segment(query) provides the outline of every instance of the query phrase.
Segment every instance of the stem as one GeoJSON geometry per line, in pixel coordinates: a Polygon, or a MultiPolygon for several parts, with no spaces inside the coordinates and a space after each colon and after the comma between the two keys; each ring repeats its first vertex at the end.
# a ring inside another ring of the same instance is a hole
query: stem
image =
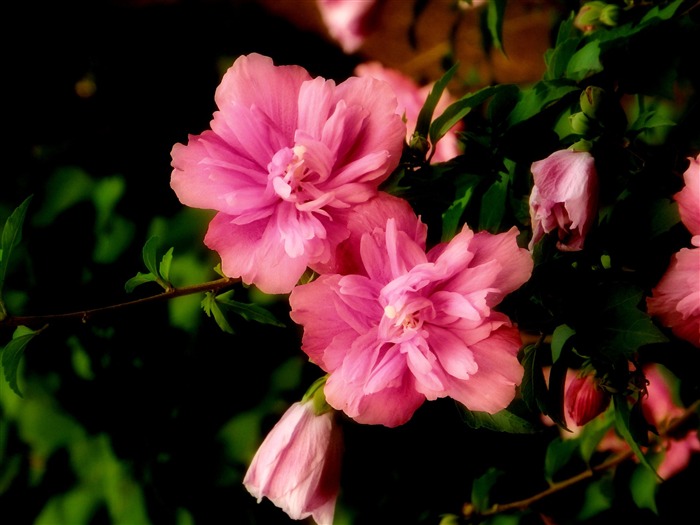
{"type": "MultiPolygon", "coordinates": [[[[564,490],[583,481],[591,478],[633,457],[634,453],[630,448],[613,456],[602,463],[571,477],[551,485],[546,489],[534,495],[524,499],[503,504],[494,504],[491,508],[477,513],[471,503],[466,503],[463,508],[463,514],[466,519],[472,519],[478,517],[483,518],[514,510],[525,510],[533,504],[551,495],[564,490]]],[[[697,400],[685,410],[681,416],[671,422],[663,435],[656,437],[655,443],[662,442],[666,436],[674,436],[677,440],[676,432],[694,415],[700,411],[700,400],[697,400]]]]}
{"type": "Polygon", "coordinates": [[[87,323],[94,316],[158,301],[167,300],[182,296],[205,292],[220,292],[230,288],[240,280],[225,277],[220,279],[199,284],[178,288],[173,288],[156,295],[116,304],[92,309],[77,311],[68,313],[28,316],[8,316],[0,321],[0,328],[26,326],[30,328],[44,325],[54,321],[73,321],[78,320],[83,323],[87,323]]]}

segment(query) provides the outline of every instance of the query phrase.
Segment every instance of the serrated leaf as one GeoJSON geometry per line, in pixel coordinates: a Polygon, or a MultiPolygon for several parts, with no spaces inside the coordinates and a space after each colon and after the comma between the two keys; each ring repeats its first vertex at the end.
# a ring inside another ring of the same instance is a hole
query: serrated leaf
{"type": "Polygon", "coordinates": [[[23,353],[27,345],[40,331],[35,331],[23,326],[19,326],[14,332],[12,340],[9,341],[2,350],[2,357],[1,361],[5,379],[11,388],[19,397],[23,397],[20,389],[18,385],[18,370],[23,353]]]}
{"type": "Polygon", "coordinates": [[[273,326],[284,327],[285,325],[275,318],[273,314],[266,309],[253,303],[244,303],[228,299],[230,292],[216,296],[216,302],[226,308],[231,310],[248,321],[252,321],[273,326]]]}
{"type": "Polygon", "coordinates": [[[30,195],[14,210],[6,220],[0,241],[0,318],[4,317],[4,307],[1,300],[6,274],[8,268],[12,250],[21,242],[22,234],[22,228],[25,218],[27,210],[33,196],[30,195]]]}
{"type": "Polygon", "coordinates": [[[235,333],[222,311],[214,293],[212,292],[207,292],[202,300],[201,305],[208,318],[213,316],[215,321],[222,331],[232,334],[235,333]]]}
{"type": "Polygon", "coordinates": [[[600,60],[601,49],[599,41],[595,40],[585,45],[571,56],[566,68],[566,77],[576,81],[580,81],[590,76],[603,70],[603,66],[600,60]]]}

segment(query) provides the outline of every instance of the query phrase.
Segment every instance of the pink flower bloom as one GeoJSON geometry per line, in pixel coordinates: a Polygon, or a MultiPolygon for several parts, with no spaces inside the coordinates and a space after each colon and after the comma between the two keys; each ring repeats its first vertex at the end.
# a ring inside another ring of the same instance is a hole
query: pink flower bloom
{"type": "Polygon", "coordinates": [[[674,198],[678,205],[680,217],[683,223],[693,236],[691,241],[694,246],[700,247],[700,154],[695,159],[689,158],[690,164],[684,174],[684,188],[675,195],[674,198]]]}
{"type": "Polygon", "coordinates": [[[335,414],[331,411],[318,415],[314,413],[313,402],[297,403],[292,405],[264,439],[253,459],[243,481],[247,490],[260,501],[264,496],[294,519],[300,520],[311,516],[318,525],[332,525],[336,502],[340,486],[340,472],[343,446],[341,430],[334,421],[335,414]]]}
{"type": "Polygon", "coordinates": [[[685,187],[673,197],[678,203],[681,219],[693,236],[691,240],[694,247],[682,249],[673,255],[669,267],[652,291],[652,296],[646,299],[648,314],[657,318],[664,326],[669,327],[676,336],[700,347],[700,162],[696,159],[690,159],[691,163],[684,175],[685,187]]]}
{"type": "Polygon", "coordinates": [[[534,179],[534,184],[529,201],[533,235],[529,245],[530,250],[544,235],[553,231],[557,232],[558,239],[557,248],[563,251],[577,251],[583,248],[584,241],[596,217],[597,212],[598,182],[594,159],[590,153],[582,151],[561,150],[553,153],[545,159],[533,163],[531,169],[534,179]]]}
{"type": "MultiPolygon", "coordinates": [[[[378,62],[369,62],[358,65],[355,69],[355,74],[359,76],[369,76],[388,82],[398,97],[398,113],[405,116],[407,127],[407,138],[409,142],[416,128],[418,116],[433,86],[432,84],[420,87],[413,79],[396,70],[385,67],[378,62]]],[[[456,132],[462,127],[458,126],[449,131],[435,146],[435,150],[432,158],[432,162],[442,162],[450,160],[460,154],[460,150],[456,132]]],[[[455,101],[448,91],[444,91],[435,109],[435,116],[440,115],[451,102],[455,101]]]]}
{"type": "MultiPolygon", "coordinates": [[[[496,236],[485,232],[475,234],[466,227],[452,240],[425,252],[425,231],[414,214],[409,217],[385,217],[383,226],[366,230],[359,239],[359,267],[354,275],[326,274],[307,284],[296,287],[290,295],[291,318],[303,327],[302,348],[316,364],[329,373],[324,392],[329,404],[359,422],[393,427],[405,423],[425,400],[450,397],[474,411],[496,412],[505,408],[512,400],[524,372],[516,356],[521,343],[519,334],[506,315],[492,310],[506,295],[521,286],[531,275],[532,261],[528,251],[517,247],[517,229],[496,236]]],[[[374,217],[369,222],[379,223],[381,210],[373,209],[381,199],[374,199],[352,212],[374,217]]]]}
{"type": "Polygon", "coordinates": [[[204,240],[206,245],[220,254],[224,274],[256,285],[265,293],[288,293],[309,265],[329,264],[336,244],[347,236],[345,218],[349,208],[374,196],[378,186],[399,163],[405,138],[405,126],[396,112],[396,98],[388,85],[370,78],[351,78],[337,85],[333,81],[310,77],[303,68],[295,66],[274,66],[271,59],[257,54],[239,57],[224,76],[214,96],[219,110],[214,113],[211,129],[190,138],[187,145],[177,144],[173,147],[171,186],[184,205],[217,211],[204,240]]]}
{"type": "Polygon", "coordinates": [[[610,402],[610,397],[609,393],[602,389],[599,382],[596,378],[594,373],[587,373],[583,375],[576,375],[568,384],[565,395],[565,405],[568,415],[576,426],[582,426],[606,410],[610,402]]]}
{"type": "Polygon", "coordinates": [[[372,32],[375,26],[381,0],[317,0],[317,5],[323,21],[331,37],[335,39],[341,46],[345,53],[351,54],[359,49],[368,35],[372,32]]]}
{"type": "Polygon", "coordinates": [[[661,279],[652,290],[652,296],[646,298],[647,310],[650,316],[657,317],[664,326],[669,327],[676,336],[700,347],[700,248],[684,248],[672,256],[671,263],[661,279]]]}

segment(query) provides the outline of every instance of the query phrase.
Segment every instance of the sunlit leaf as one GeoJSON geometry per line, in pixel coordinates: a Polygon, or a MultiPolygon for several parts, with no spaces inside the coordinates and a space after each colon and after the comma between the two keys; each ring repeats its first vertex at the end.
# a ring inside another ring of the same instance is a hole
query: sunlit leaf
{"type": "Polygon", "coordinates": [[[473,109],[488,100],[500,87],[487,86],[475,92],[466,95],[451,104],[443,111],[441,115],[435,118],[430,126],[429,137],[432,144],[435,144],[473,109]]]}
{"type": "Polygon", "coordinates": [[[138,286],[148,282],[156,282],[157,278],[154,274],[150,273],[145,274],[137,271],[137,275],[129,279],[125,284],[125,288],[126,292],[130,293],[138,286]]]}
{"type": "Polygon", "coordinates": [[[567,325],[563,324],[556,327],[552,335],[551,350],[553,363],[556,363],[561,355],[565,345],[575,333],[573,329],[567,325]]]}
{"type": "Polygon", "coordinates": [[[574,94],[577,98],[581,90],[577,85],[565,80],[554,79],[554,80],[541,81],[537,83],[529,89],[523,91],[520,100],[513,109],[508,118],[509,125],[512,126],[525,121],[538,115],[544,110],[568,96],[574,101],[574,94]]]}
{"type": "Polygon", "coordinates": [[[567,77],[577,81],[580,81],[590,76],[603,70],[603,67],[600,60],[600,55],[601,51],[599,42],[595,40],[588,43],[583,47],[574,53],[567,64],[566,73],[567,77]]]}
{"type": "Polygon", "coordinates": [[[156,236],[152,236],[147,240],[142,249],[142,256],[144,264],[151,274],[158,277],[157,251],[160,244],[159,238],[156,236]]]}
{"type": "Polygon", "coordinates": [[[487,4],[486,23],[489,32],[491,44],[497,49],[505,54],[505,50],[503,44],[503,38],[502,33],[504,17],[507,0],[489,0],[487,4]]]}

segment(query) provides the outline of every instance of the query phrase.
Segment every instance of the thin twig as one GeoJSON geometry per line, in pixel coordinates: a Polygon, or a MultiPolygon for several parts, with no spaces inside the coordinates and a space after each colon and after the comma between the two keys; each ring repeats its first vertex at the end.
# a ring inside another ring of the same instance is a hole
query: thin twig
{"type": "MultiPolygon", "coordinates": [[[[591,478],[633,457],[634,453],[631,448],[613,456],[602,463],[564,480],[554,483],[544,490],[527,498],[503,504],[494,504],[490,508],[480,512],[476,512],[472,504],[468,503],[463,506],[464,518],[471,519],[478,517],[483,518],[515,510],[525,510],[535,503],[551,495],[564,490],[583,481],[591,478]]],[[[676,432],[693,416],[700,412],[700,400],[697,400],[687,408],[681,416],[673,420],[663,434],[654,439],[657,444],[668,436],[676,437],[676,432]]]]}
{"type": "Polygon", "coordinates": [[[179,288],[174,288],[155,295],[130,301],[97,308],[66,313],[28,316],[9,316],[0,321],[0,328],[24,326],[31,328],[57,321],[78,321],[85,323],[94,316],[124,309],[153,302],[172,299],[182,296],[205,292],[220,292],[229,288],[241,280],[225,277],[217,280],[179,288]]]}

